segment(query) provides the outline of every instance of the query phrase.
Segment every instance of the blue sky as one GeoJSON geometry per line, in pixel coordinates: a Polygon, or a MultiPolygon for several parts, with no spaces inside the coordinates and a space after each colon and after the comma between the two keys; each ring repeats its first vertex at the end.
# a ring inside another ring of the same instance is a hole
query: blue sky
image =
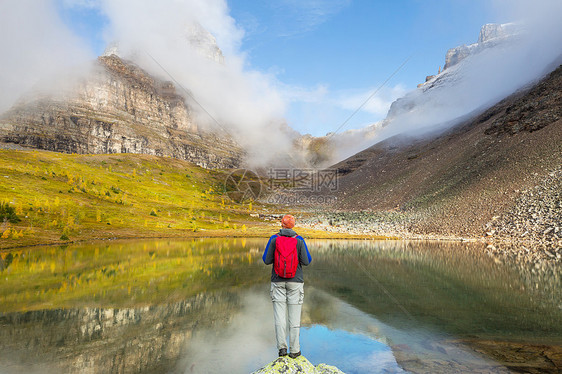
{"type": "Polygon", "coordinates": [[[486,1],[443,1],[430,0],[420,1],[405,0],[383,1],[316,1],[315,3],[340,3],[339,7],[334,7],[328,14],[318,15],[323,10],[318,8],[308,9],[304,6],[273,6],[270,1],[245,1],[236,0],[229,2],[231,14],[247,32],[243,47],[248,52],[250,64],[262,69],[275,69],[280,72],[279,77],[286,83],[312,85],[326,83],[337,89],[360,87],[384,81],[409,55],[414,54],[412,60],[397,79],[412,87],[443,63],[446,50],[459,44],[475,42],[481,25],[491,21],[486,1]]]}
{"type": "Polygon", "coordinates": [[[359,128],[383,118],[389,103],[397,96],[423,82],[426,75],[437,73],[438,67],[443,65],[447,49],[462,44],[475,42],[482,24],[499,21],[493,17],[489,1],[438,0],[350,1],[343,0],[302,2],[296,1],[282,1],[273,6],[271,1],[235,1],[229,2],[231,14],[247,33],[242,47],[248,54],[248,62],[257,69],[274,71],[282,82],[299,87],[322,87],[334,94],[334,98],[353,97],[346,109],[323,102],[292,102],[288,115],[289,122],[302,132],[310,132],[318,134],[336,130],[343,121],[411,55],[409,61],[381,92],[385,94],[381,110],[360,112],[343,128],[359,128]],[[393,87],[401,88],[392,93],[386,92],[393,87]]]}
{"type": "MultiPolygon", "coordinates": [[[[435,74],[444,63],[445,54],[448,48],[476,42],[480,28],[484,23],[510,21],[501,17],[496,7],[498,1],[480,0],[392,0],[384,1],[352,0],[228,0],[228,15],[245,34],[239,42],[238,53],[244,56],[246,69],[262,72],[273,77],[287,104],[285,116],[289,124],[299,132],[322,135],[339,127],[348,116],[410,56],[410,60],[387,84],[372,101],[341,130],[359,128],[382,119],[391,102],[424,81],[426,75],[435,74]]],[[[57,8],[62,20],[85,41],[97,56],[105,49],[104,31],[109,21],[97,7],[76,6],[77,3],[90,4],[91,0],[58,0],[57,8]]]]}

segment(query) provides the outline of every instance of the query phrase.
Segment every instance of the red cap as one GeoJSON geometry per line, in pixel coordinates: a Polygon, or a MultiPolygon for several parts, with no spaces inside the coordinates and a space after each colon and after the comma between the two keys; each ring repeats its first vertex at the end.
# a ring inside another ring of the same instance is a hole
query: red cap
{"type": "Polygon", "coordinates": [[[284,216],[283,217],[281,223],[284,228],[288,228],[290,229],[294,227],[295,225],[295,219],[292,215],[288,215],[288,214],[284,216]]]}

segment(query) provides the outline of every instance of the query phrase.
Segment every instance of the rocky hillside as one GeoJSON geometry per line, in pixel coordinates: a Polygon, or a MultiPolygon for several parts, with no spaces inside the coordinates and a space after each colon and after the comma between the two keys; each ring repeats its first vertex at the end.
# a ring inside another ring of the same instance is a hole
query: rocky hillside
{"type": "Polygon", "coordinates": [[[526,237],[549,235],[549,247],[562,247],[562,241],[553,222],[560,222],[561,207],[557,198],[560,188],[558,169],[562,162],[562,67],[559,67],[537,84],[513,95],[482,113],[438,135],[428,135],[424,138],[414,138],[403,135],[391,138],[377,144],[334,166],[340,175],[336,209],[344,211],[361,211],[392,212],[392,222],[399,222],[398,232],[479,237],[491,232],[505,236],[520,235],[527,231],[526,237]],[[503,229],[489,229],[503,220],[508,225],[503,229]],[[545,188],[533,195],[530,191],[544,183],[545,188]]]}
{"type": "MultiPolygon", "coordinates": [[[[542,251],[548,258],[562,260],[562,166],[550,173],[537,185],[529,190],[522,191],[511,209],[499,217],[493,217],[491,222],[486,225],[487,229],[486,235],[504,241],[509,241],[514,238],[523,245],[526,252],[538,243],[541,247],[542,251]]],[[[496,248],[492,245],[488,248],[494,252],[496,248]]]]}
{"type": "Polygon", "coordinates": [[[137,66],[114,55],[99,57],[88,79],[82,79],[74,89],[59,95],[39,96],[28,97],[10,110],[0,116],[0,142],[16,144],[40,149],[70,153],[138,153],[172,157],[190,161],[205,168],[230,168],[238,166],[244,153],[229,136],[221,132],[214,133],[201,128],[194,122],[191,109],[172,83],[156,79],[137,66]]]}

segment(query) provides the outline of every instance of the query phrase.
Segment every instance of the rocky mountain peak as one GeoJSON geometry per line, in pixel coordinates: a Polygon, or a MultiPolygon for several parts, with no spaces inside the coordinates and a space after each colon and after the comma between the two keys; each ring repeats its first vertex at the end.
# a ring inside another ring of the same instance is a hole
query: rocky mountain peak
{"type": "MultiPolygon", "coordinates": [[[[186,44],[192,48],[196,53],[210,60],[220,64],[224,64],[224,55],[218,45],[215,37],[207,30],[196,21],[185,26],[184,37],[186,44]]],[[[119,42],[115,41],[108,45],[103,54],[103,56],[108,56],[115,55],[122,58],[126,57],[123,52],[119,42]]]]}
{"type": "Polygon", "coordinates": [[[194,48],[196,52],[205,57],[220,64],[224,63],[224,57],[222,51],[218,46],[215,37],[207,30],[198,23],[192,23],[186,27],[186,32],[185,36],[190,45],[194,48]]]}
{"type": "Polygon", "coordinates": [[[485,43],[493,39],[509,37],[515,34],[515,24],[511,23],[501,24],[490,23],[482,26],[479,34],[478,43],[485,43]]]}
{"type": "Polygon", "coordinates": [[[492,47],[504,42],[512,37],[516,34],[516,27],[514,23],[498,24],[491,24],[482,25],[477,42],[469,45],[464,44],[448,50],[446,54],[446,60],[443,71],[457,64],[464,59],[469,56],[479,52],[484,49],[492,47]]]}

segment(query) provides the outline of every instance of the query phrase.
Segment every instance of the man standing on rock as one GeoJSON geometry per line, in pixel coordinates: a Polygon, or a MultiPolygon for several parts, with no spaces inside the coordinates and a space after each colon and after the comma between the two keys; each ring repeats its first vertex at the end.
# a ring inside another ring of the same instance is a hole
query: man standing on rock
{"type": "Polygon", "coordinates": [[[304,283],[302,265],[307,266],[312,260],[304,239],[293,230],[295,219],[292,215],[285,215],[281,222],[282,228],[278,233],[270,237],[263,256],[263,260],[266,265],[273,264],[270,293],[273,304],[276,337],[279,356],[287,356],[287,311],[288,318],[290,349],[289,357],[295,358],[301,355],[299,342],[301,311],[304,298],[304,283]]]}

